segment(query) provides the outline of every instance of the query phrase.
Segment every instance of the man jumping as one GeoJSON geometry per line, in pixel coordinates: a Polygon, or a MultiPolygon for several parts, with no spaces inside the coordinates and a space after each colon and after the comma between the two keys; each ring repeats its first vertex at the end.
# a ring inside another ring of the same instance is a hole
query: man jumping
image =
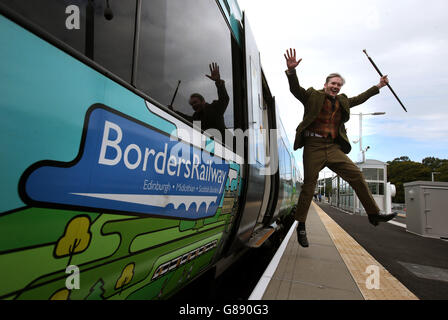
{"type": "Polygon", "coordinates": [[[287,67],[286,74],[288,78],[291,93],[304,105],[304,113],[303,120],[297,128],[294,144],[294,150],[304,147],[303,157],[304,175],[304,181],[295,212],[295,218],[298,222],[297,232],[299,244],[304,247],[310,246],[307,239],[305,224],[308,211],[314,192],[319,173],[326,166],[350,184],[356,193],[366,211],[370,223],[376,226],[381,222],[385,222],[394,218],[396,213],[383,215],[379,215],[380,211],[368,187],[360,170],[347,156],[351,149],[344,123],[348,121],[350,116],[350,108],[363,103],[371,97],[379,93],[379,89],[387,85],[388,81],[387,75],[380,78],[380,83],[357,96],[349,98],[344,94],[338,94],[345,82],[340,74],[333,73],[328,76],[322,90],[316,90],[312,87],[306,90],[300,86],[295,69],[303,59],[296,60],[296,49],[288,49],[285,55],[287,67]]]}

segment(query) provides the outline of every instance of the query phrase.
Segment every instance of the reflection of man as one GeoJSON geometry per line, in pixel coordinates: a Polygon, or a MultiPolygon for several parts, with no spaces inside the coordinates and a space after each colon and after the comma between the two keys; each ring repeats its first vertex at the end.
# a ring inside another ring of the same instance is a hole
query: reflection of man
{"type": "MultiPolygon", "coordinates": [[[[296,52],[291,49],[285,55],[286,63],[288,68],[286,72],[288,79],[291,93],[304,105],[304,113],[303,120],[296,129],[296,136],[294,144],[294,150],[304,146],[303,158],[304,174],[304,182],[296,208],[295,217],[298,222],[297,232],[299,244],[304,247],[308,247],[308,241],[306,236],[305,223],[309,207],[312,199],[319,173],[324,167],[328,167],[349,183],[356,193],[366,211],[370,223],[376,226],[380,222],[384,222],[394,218],[397,214],[380,215],[378,207],[359,168],[345,155],[350,152],[351,147],[348,140],[344,123],[349,120],[350,108],[363,103],[374,95],[379,93],[379,89],[388,83],[387,76],[381,77],[379,84],[372,87],[363,93],[355,97],[349,98],[344,94],[338,94],[345,81],[339,74],[331,74],[327,77],[323,90],[316,90],[312,88],[306,90],[300,86],[295,69],[302,59],[296,60],[296,52]]],[[[319,193],[319,202],[322,197],[319,193]]]]}
{"type": "Polygon", "coordinates": [[[225,131],[224,114],[229,102],[229,97],[226,90],[224,81],[220,77],[219,66],[215,63],[213,63],[209,66],[211,75],[205,75],[215,83],[218,93],[218,100],[214,100],[211,104],[207,103],[202,95],[198,93],[193,93],[190,97],[189,103],[192,107],[194,111],[193,115],[190,116],[177,111],[174,111],[191,122],[196,121],[201,121],[201,126],[202,130],[213,129],[217,129],[220,133],[223,141],[225,137],[225,131]]]}

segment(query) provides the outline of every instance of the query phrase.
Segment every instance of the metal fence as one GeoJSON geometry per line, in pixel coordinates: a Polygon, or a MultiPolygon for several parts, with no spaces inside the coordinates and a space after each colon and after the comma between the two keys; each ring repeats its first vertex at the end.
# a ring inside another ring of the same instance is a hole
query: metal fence
{"type": "Polygon", "coordinates": [[[406,214],[406,204],[402,203],[392,203],[392,210],[393,212],[397,212],[402,214],[406,214]]]}

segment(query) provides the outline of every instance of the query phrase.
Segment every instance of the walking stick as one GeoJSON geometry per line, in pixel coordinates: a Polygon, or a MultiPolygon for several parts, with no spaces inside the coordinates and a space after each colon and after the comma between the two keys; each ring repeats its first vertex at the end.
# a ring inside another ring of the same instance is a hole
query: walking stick
{"type": "MultiPolygon", "coordinates": [[[[367,53],[365,48],[363,51],[366,55],[369,60],[373,66],[379,74],[382,78],[383,76],[383,75],[376,65],[367,53]]],[[[403,104],[398,97],[392,88],[388,83],[387,85],[391,91],[402,107],[406,112],[408,112],[407,111],[403,104]]]]}
{"type": "Polygon", "coordinates": [[[170,104],[169,107],[172,107],[178,91],[181,81],[182,80],[178,80],[178,83],[172,99],[170,104]]]}

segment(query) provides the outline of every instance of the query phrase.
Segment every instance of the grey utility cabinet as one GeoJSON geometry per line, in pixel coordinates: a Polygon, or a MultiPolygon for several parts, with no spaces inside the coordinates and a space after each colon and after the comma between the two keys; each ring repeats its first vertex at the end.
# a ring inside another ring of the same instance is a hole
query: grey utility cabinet
{"type": "Polygon", "coordinates": [[[404,183],[405,199],[407,210],[406,219],[407,231],[427,237],[436,238],[448,238],[448,182],[413,181],[415,182],[404,183]]]}

